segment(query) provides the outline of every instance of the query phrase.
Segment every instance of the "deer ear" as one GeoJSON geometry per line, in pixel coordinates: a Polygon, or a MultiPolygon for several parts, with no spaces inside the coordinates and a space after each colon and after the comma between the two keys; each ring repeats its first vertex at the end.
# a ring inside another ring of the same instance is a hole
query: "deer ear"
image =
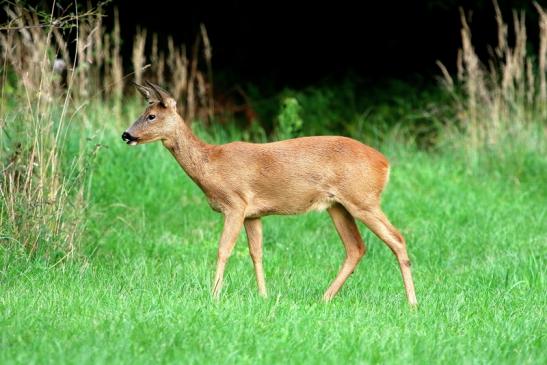
{"type": "Polygon", "coordinates": [[[132,82],[135,87],[136,87],[140,94],[144,96],[147,101],[152,102],[160,101],[151,88],[132,82]]]}
{"type": "Polygon", "coordinates": [[[174,98],[166,91],[157,85],[152,83],[148,81],[145,81],[146,85],[149,86],[157,97],[160,102],[164,107],[175,108],[176,106],[176,102],[174,98]]]}

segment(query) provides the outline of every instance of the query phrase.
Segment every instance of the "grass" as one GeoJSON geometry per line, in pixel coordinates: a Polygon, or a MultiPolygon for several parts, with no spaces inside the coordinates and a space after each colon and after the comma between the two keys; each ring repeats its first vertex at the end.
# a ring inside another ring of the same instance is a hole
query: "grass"
{"type": "Polygon", "coordinates": [[[345,253],[326,212],[294,217],[265,217],[264,224],[266,278],[270,296],[266,301],[257,296],[253,271],[243,234],[229,262],[223,297],[217,303],[209,296],[222,217],[210,210],[202,194],[184,174],[166,150],[160,144],[129,148],[119,141],[119,128],[108,126],[95,140],[107,146],[97,156],[90,192],[84,257],[51,268],[51,262],[20,257],[3,248],[0,270],[0,364],[29,363],[216,363],[470,363],[541,364],[547,361],[545,342],[545,277],[547,185],[540,183],[545,180],[545,161],[540,155],[532,156],[523,174],[510,177],[488,169],[472,171],[455,154],[425,153],[395,145],[380,147],[394,163],[390,185],[384,196],[384,210],[407,238],[420,305],[416,312],[407,307],[396,261],[389,250],[361,224],[360,228],[370,251],[333,302],[326,304],[319,299],[336,274],[345,253]]]}

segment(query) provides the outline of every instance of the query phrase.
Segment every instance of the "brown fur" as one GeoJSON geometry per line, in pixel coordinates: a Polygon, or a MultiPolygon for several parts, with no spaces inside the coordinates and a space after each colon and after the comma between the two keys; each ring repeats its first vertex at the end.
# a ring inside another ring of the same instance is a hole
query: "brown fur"
{"type": "Polygon", "coordinates": [[[384,241],[398,258],[409,303],[415,306],[416,300],[404,238],[389,222],[380,209],[380,196],[389,176],[389,165],[387,160],[380,152],[353,139],[336,136],[305,137],[270,143],[260,144],[237,142],[220,145],[209,145],[197,138],[176,111],[176,103],[167,93],[155,85],[149,83],[147,87],[137,86],[150,103],[144,113],[127,131],[139,144],[160,140],[190,177],[204,192],[212,209],[222,213],[225,218],[224,229],[219,246],[217,270],[213,291],[215,297],[219,296],[222,285],[224,268],[241,228],[245,226],[248,237],[251,256],[255,267],[260,294],[266,295],[262,265],[262,230],[259,217],[274,214],[282,215],[303,213],[312,210],[328,210],[346,249],[347,257],[337,277],[324,295],[324,299],[330,300],[338,291],[366,251],[354,219],[359,219],[384,241]],[[156,116],[154,122],[146,119],[151,113],[156,116]]]}

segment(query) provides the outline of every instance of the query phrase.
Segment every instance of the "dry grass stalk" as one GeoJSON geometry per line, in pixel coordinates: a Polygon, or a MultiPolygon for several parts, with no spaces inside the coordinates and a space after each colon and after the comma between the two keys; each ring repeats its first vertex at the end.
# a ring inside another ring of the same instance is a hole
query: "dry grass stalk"
{"type": "Polygon", "coordinates": [[[199,57],[198,57],[201,40],[201,38],[197,37],[192,50],[192,58],[190,62],[187,95],[187,103],[186,116],[189,121],[195,120],[197,105],[195,97],[196,85],[196,74],[198,73],[198,69],[197,69],[199,57]]]}
{"type": "Polygon", "coordinates": [[[91,57],[91,62],[93,65],[90,76],[93,84],[93,89],[94,93],[99,92],[103,88],[103,84],[104,80],[101,76],[101,71],[103,70],[104,64],[105,59],[103,38],[104,38],[104,29],[103,27],[101,10],[99,7],[98,13],[94,21],[93,43],[93,47],[89,47],[90,52],[92,52],[91,57]]]}
{"type": "Polygon", "coordinates": [[[89,66],[86,61],[86,41],[88,36],[89,28],[84,24],[80,25],[78,30],[77,51],[77,58],[78,66],[76,70],[77,74],[78,96],[85,98],[89,96],[87,91],[89,90],[88,84],[89,76],[87,71],[89,70],[89,66]]]}
{"type": "Polygon", "coordinates": [[[186,48],[182,47],[178,52],[175,52],[175,62],[174,67],[175,67],[172,71],[172,85],[171,87],[179,101],[182,98],[186,98],[186,103],[181,103],[183,106],[183,113],[187,118],[188,107],[189,103],[193,103],[193,94],[189,92],[190,87],[188,77],[189,72],[188,68],[189,66],[189,62],[186,53],[186,48]],[[189,97],[188,94],[192,94],[189,97]]]}
{"type": "Polygon", "coordinates": [[[104,52],[103,50],[104,66],[103,65],[104,74],[104,83],[103,87],[105,92],[110,92],[110,87],[113,83],[112,74],[112,66],[111,59],[112,61],[111,53],[112,49],[111,44],[111,39],[108,34],[103,37],[104,52]]]}
{"type": "MultiPolygon", "coordinates": [[[[51,89],[43,89],[42,93],[63,94],[69,77],[74,78],[73,86],[70,93],[71,97],[82,102],[100,94],[118,101],[123,96],[124,86],[123,59],[121,55],[119,11],[114,8],[114,20],[111,35],[105,32],[100,11],[95,13],[85,12],[85,18],[78,18],[77,39],[68,39],[75,34],[54,26],[49,28],[39,24],[38,16],[30,12],[23,13],[21,6],[11,6],[5,9],[12,22],[8,28],[15,30],[5,33],[0,33],[0,41],[5,59],[20,77],[27,90],[37,89],[40,83],[50,82],[42,78],[52,73],[44,72],[38,65],[59,68],[58,73],[52,75],[56,82],[56,87],[51,89]],[[51,29],[54,42],[44,38],[44,29],[51,29]],[[56,61],[43,57],[53,49],[56,61]],[[8,51],[9,45],[18,44],[8,51]],[[75,55],[73,60],[71,54],[75,55]]],[[[192,50],[191,58],[187,55],[185,46],[176,46],[171,36],[168,41],[168,53],[161,52],[157,35],[153,35],[150,56],[154,70],[152,75],[156,82],[170,89],[179,102],[183,114],[187,120],[194,120],[199,114],[199,119],[210,121],[215,117],[214,104],[212,61],[212,47],[205,27],[201,24],[200,33],[192,50]],[[200,70],[200,60],[203,56],[205,73],[200,70]]],[[[137,82],[143,82],[147,46],[145,30],[137,30],[133,45],[132,59],[134,71],[134,77],[137,82]]]]}
{"type": "MultiPolygon", "coordinates": [[[[70,257],[76,252],[84,218],[81,213],[85,205],[83,155],[67,156],[64,150],[69,115],[74,116],[82,105],[98,94],[114,98],[119,112],[124,80],[121,51],[119,14],[115,9],[113,34],[105,34],[100,11],[87,10],[82,13],[65,17],[62,22],[55,18],[53,8],[49,20],[42,25],[37,14],[17,4],[4,7],[10,23],[0,31],[0,53],[2,57],[2,100],[0,104],[1,128],[9,132],[0,135],[0,237],[8,237],[32,255],[43,251],[45,256],[61,253],[60,261],[70,257]],[[19,98],[20,107],[7,113],[5,100],[7,71],[18,79],[11,97],[19,98]],[[57,26],[62,23],[75,33],[57,26]]],[[[192,121],[196,115],[205,120],[213,118],[212,70],[211,66],[212,50],[205,28],[203,26],[189,61],[185,46],[177,47],[171,38],[168,43],[169,52],[167,56],[159,50],[157,35],[152,37],[152,53],[157,81],[173,91],[179,100],[187,120],[192,121]],[[200,44],[202,40],[207,73],[199,71],[200,44]]],[[[146,31],[140,30],[135,38],[132,58],[137,81],[142,81],[146,44],[146,31]]]]}
{"type": "MultiPolygon", "coordinates": [[[[212,48],[205,28],[202,24],[200,31],[200,37],[197,37],[192,52],[191,58],[189,58],[184,45],[177,47],[173,38],[169,37],[167,41],[168,52],[166,57],[159,49],[159,42],[156,33],[152,37],[149,57],[155,70],[153,76],[156,82],[168,88],[179,103],[179,109],[186,120],[191,121],[197,119],[207,122],[213,121],[214,115],[214,105],[212,71],[212,48]],[[206,70],[206,74],[199,69],[199,60],[202,49],[206,70]]],[[[142,68],[145,62],[146,36],[145,31],[138,31],[133,46],[133,64],[135,71],[135,79],[137,83],[141,82],[143,77],[142,68]]]]}
{"type": "Polygon", "coordinates": [[[155,62],[156,72],[156,79],[158,84],[164,84],[165,82],[164,76],[165,74],[165,56],[163,52],[161,52],[158,57],[158,59],[156,63],[155,62]]]}
{"type": "Polygon", "coordinates": [[[485,146],[493,146],[500,142],[517,143],[519,138],[524,138],[525,133],[536,120],[538,115],[545,115],[547,100],[547,93],[545,87],[547,40],[547,18],[544,10],[535,4],[540,16],[540,32],[539,63],[536,68],[533,58],[529,57],[526,52],[527,36],[524,13],[513,12],[512,30],[514,35],[514,44],[510,45],[508,39],[509,27],[504,20],[496,0],[493,3],[498,31],[498,44],[487,63],[488,67],[481,63],[472,43],[471,30],[463,11],[461,13],[461,30],[462,48],[458,51],[457,64],[457,81],[463,92],[463,96],[457,92],[452,79],[443,65],[438,62],[448,90],[454,94],[458,111],[458,118],[467,135],[466,147],[470,150],[477,150],[485,146]],[[539,73],[539,88],[534,77],[539,73]]]}
{"type": "MultiPolygon", "coordinates": [[[[188,84],[187,77],[188,60],[186,54],[186,49],[183,45],[180,50],[176,49],[173,38],[169,36],[168,41],[168,51],[167,64],[169,68],[171,83],[170,87],[176,100],[180,100],[186,93],[188,84]]],[[[185,105],[181,105],[184,114],[186,109],[185,105]]]]}
{"type": "Polygon", "coordinates": [[[503,57],[507,48],[507,44],[508,28],[503,19],[501,11],[498,4],[497,0],[493,0],[493,2],[495,13],[495,17],[497,25],[497,39],[498,43],[496,49],[496,57],[503,57]]]}
{"type": "Polygon", "coordinates": [[[57,47],[57,51],[56,53],[57,57],[61,56],[61,58],[64,62],[66,65],[70,64],[70,59],[67,42],[65,40],[61,32],[58,28],[54,28],[52,29],[55,39],[55,40],[57,47]]]}
{"type": "MultiPolygon", "coordinates": [[[[4,7],[10,21],[5,32],[0,32],[0,44],[3,61],[17,77],[23,91],[24,109],[20,111],[26,123],[18,124],[2,119],[2,128],[9,128],[17,137],[13,140],[1,139],[0,146],[3,151],[7,151],[7,157],[0,160],[2,171],[0,191],[3,215],[2,227],[11,227],[10,236],[19,237],[18,241],[31,252],[36,252],[45,241],[54,241],[66,243],[65,252],[73,252],[78,234],[78,213],[70,218],[74,208],[82,205],[83,188],[66,182],[68,178],[78,174],[80,161],[79,155],[68,169],[61,166],[62,147],[66,132],[66,115],[78,106],[74,102],[87,100],[103,90],[105,96],[112,96],[118,101],[122,98],[124,80],[121,53],[119,13],[115,9],[113,34],[105,34],[100,12],[84,12],[85,16],[69,18],[73,22],[77,22],[77,32],[66,32],[57,26],[52,11],[49,25],[41,24],[37,15],[17,5],[4,7]],[[58,94],[60,77],[59,72],[64,73],[64,92],[58,94]],[[53,118],[54,112],[62,106],[61,117],[53,118]],[[33,231],[38,228],[50,227],[42,233],[33,231]],[[57,63],[65,65],[59,71],[57,63]]],[[[151,57],[155,64],[157,81],[162,84],[169,79],[168,89],[173,90],[179,100],[186,97],[183,107],[186,118],[190,121],[197,115],[205,120],[213,117],[212,78],[212,50],[205,28],[202,28],[190,61],[187,56],[185,47],[176,47],[173,40],[169,40],[169,53],[167,57],[159,49],[157,35],[153,36],[151,57]],[[204,46],[203,53],[207,66],[207,77],[198,69],[199,47],[201,39],[204,46]]],[[[142,82],[146,43],[146,31],[140,30],[135,38],[132,60],[137,81],[142,82]]]]}
{"type": "MultiPolygon", "coordinates": [[[[212,49],[210,41],[207,32],[206,28],[204,24],[200,24],[201,34],[204,46],[204,57],[206,62],[207,70],[207,74],[209,82],[208,99],[206,102],[207,104],[207,111],[209,120],[212,120],[214,116],[214,97],[213,82],[212,59],[212,49]]],[[[206,93],[205,88],[204,89],[204,93],[206,93]]],[[[206,105],[205,103],[202,105],[206,105]]]]}
{"type": "Polygon", "coordinates": [[[196,76],[197,86],[197,92],[199,105],[204,106],[204,107],[198,109],[198,119],[206,121],[209,121],[211,117],[211,110],[208,106],[209,101],[205,79],[202,73],[198,72],[196,76]]]}
{"type": "Polygon", "coordinates": [[[465,85],[466,93],[468,97],[467,102],[466,109],[469,113],[467,122],[468,124],[468,129],[471,133],[471,143],[475,146],[478,142],[478,126],[477,103],[477,99],[480,93],[479,89],[483,84],[484,81],[479,59],[474,50],[471,39],[471,32],[464,13],[461,11],[460,17],[462,24],[461,34],[462,44],[462,63],[458,65],[463,68],[457,71],[461,78],[458,80],[465,85]]]}
{"type": "Polygon", "coordinates": [[[152,37],[152,41],[150,57],[151,64],[154,65],[155,70],[155,74],[154,76],[156,83],[160,84],[160,85],[164,83],[165,63],[165,57],[162,51],[160,54],[158,42],[158,36],[155,32],[152,37]]]}
{"type": "MultiPolygon", "coordinates": [[[[58,29],[42,26],[36,14],[17,5],[5,9],[11,20],[10,25],[15,25],[0,34],[0,44],[2,48],[3,64],[9,63],[23,93],[11,95],[22,99],[21,108],[7,112],[2,103],[0,113],[6,117],[2,127],[7,133],[0,135],[0,149],[2,153],[0,160],[0,236],[9,238],[30,255],[40,252],[47,256],[56,255],[55,259],[63,260],[74,254],[82,223],[81,211],[84,204],[82,192],[83,184],[76,183],[80,170],[82,154],[72,158],[67,167],[67,160],[62,160],[64,141],[66,134],[66,114],[63,109],[60,116],[56,113],[62,105],[67,105],[75,78],[73,68],[66,71],[70,73],[68,89],[64,101],[57,98],[53,91],[58,76],[51,55],[68,59],[67,43],[58,29]]],[[[86,46],[81,44],[85,34],[91,34],[85,31],[76,38],[75,47],[77,55],[86,55],[86,46]]],[[[85,18],[75,19],[84,25],[90,13],[85,18]]],[[[3,83],[2,94],[5,88],[3,83]]]]}
{"type": "Polygon", "coordinates": [[[152,42],[150,56],[150,60],[152,64],[156,64],[158,62],[159,56],[158,36],[157,32],[152,35],[152,42]]]}
{"type": "Polygon", "coordinates": [[[540,17],[539,21],[540,35],[539,60],[540,91],[538,95],[538,104],[543,106],[542,115],[547,118],[547,106],[545,105],[547,102],[547,84],[546,80],[547,70],[547,12],[536,2],[533,3],[536,8],[540,17]]]}
{"type": "Polygon", "coordinates": [[[436,63],[439,68],[440,68],[442,75],[441,81],[447,89],[448,91],[453,92],[454,90],[454,82],[452,77],[446,67],[443,63],[437,60],[436,63]]]}
{"type": "Polygon", "coordinates": [[[145,54],[146,36],[147,30],[137,29],[134,39],[132,57],[133,66],[134,70],[135,81],[140,84],[142,83],[143,68],[145,64],[146,60],[145,54]]]}
{"type": "Polygon", "coordinates": [[[119,13],[116,8],[114,11],[114,25],[112,37],[113,41],[113,46],[112,51],[110,54],[112,65],[111,71],[112,93],[115,99],[119,101],[123,94],[123,64],[121,54],[121,41],[120,30],[119,13]]]}

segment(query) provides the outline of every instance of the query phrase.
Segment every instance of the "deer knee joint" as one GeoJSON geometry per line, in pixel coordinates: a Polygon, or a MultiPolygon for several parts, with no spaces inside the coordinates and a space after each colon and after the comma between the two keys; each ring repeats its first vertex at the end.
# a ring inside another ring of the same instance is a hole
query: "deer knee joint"
{"type": "Polygon", "coordinates": [[[361,258],[366,254],[367,248],[364,244],[362,244],[357,247],[357,249],[358,257],[361,258]]]}
{"type": "Polygon", "coordinates": [[[401,260],[401,265],[405,266],[406,267],[411,267],[411,263],[410,260],[406,259],[405,260],[401,260]]]}
{"type": "Polygon", "coordinates": [[[363,257],[366,252],[366,247],[363,245],[359,245],[359,246],[348,249],[347,256],[347,258],[351,260],[358,261],[363,257]]]}

